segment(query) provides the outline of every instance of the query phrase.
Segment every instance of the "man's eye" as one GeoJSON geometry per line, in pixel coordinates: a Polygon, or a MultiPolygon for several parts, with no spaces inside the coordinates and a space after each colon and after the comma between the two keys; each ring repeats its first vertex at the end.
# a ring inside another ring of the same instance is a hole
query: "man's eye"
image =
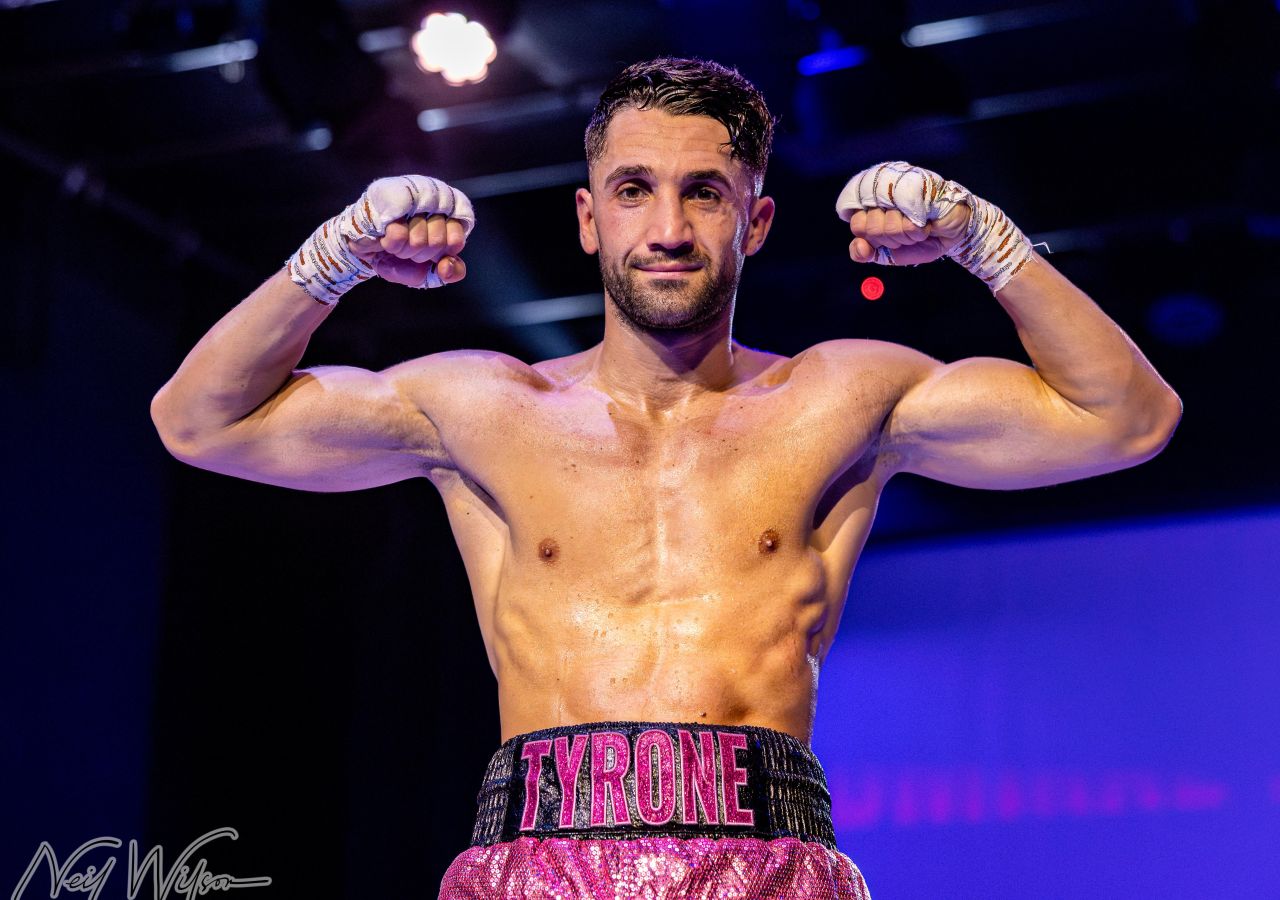
{"type": "Polygon", "coordinates": [[[703,186],[696,189],[693,193],[694,198],[700,201],[705,201],[710,202],[720,200],[719,192],[709,187],[703,186]]]}
{"type": "Polygon", "coordinates": [[[638,185],[625,185],[618,190],[617,195],[620,198],[626,200],[633,200],[640,199],[643,195],[643,191],[638,185]]]}

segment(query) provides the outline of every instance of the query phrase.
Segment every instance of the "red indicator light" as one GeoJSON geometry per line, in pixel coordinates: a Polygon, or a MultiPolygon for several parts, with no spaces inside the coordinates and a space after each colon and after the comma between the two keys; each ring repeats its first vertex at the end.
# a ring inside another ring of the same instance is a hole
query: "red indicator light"
{"type": "Polygon", "coordinates": [[[884,294],[884,286],[882,281],[877,277],[871,276],[866,278],[862,281],[860,290],[862,295],[865,299],[873,301],[878,299],[884,294]]]}

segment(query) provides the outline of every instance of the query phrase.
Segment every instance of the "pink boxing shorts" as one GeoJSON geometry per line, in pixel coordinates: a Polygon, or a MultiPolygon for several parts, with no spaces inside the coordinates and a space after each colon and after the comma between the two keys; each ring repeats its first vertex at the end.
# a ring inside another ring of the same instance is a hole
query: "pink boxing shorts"
{"type": "Polygon", "coordinates": [[[860,870],[835,847],[829,793],[820,763],[807,746],[789,734],[758,727],[636,722],[607,722],[549,729],[511,738],[491,758],[481,791],[471,847],[455,859],[443,878],[440,900],[514,900],[518,898],[646,898],[858,900],[871,900],[860,870]]]}

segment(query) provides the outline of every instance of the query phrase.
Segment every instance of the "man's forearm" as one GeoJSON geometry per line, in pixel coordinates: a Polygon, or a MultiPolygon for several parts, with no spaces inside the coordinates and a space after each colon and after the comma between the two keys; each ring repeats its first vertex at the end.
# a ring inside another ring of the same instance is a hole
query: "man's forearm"
{"type": "Polygon", "coordinates": [[[165,443],[173,448],[194,448],[202,438],[242,418],[279,390],[300,360],[313,333],[334,308],[315,301],[291,280],[283,268],[218,321],[191,351],[171,379],[160,390],[152,401],[152,417],[165,443]]]}
{"type": "Polygon", "coordinates": [[[1181,401],[1137,347],[1093,301],[1041,257],[1034,253],[1021,272],[994,295],[1014,321],[1021,341],[1042,380],[1071,403],[1115,425],[1119,437],[1134,438],[1171,433],[1181,414],[1181,401]]]}
{"type": "Polygon", "coordinates": [[[177,455],[194,455],[214,437],[280,392],[304,353],[311,336],[345,292],[375,275],[391,282],[414,287],[437,287],[463,279],[466,267],[458,256],[475,221],[469,198],[439,180],[415,174],[376,179],[355,202],[316,229],[288,263],[211,328],[152,401],[152,417],[167,447],[177,455]]]}

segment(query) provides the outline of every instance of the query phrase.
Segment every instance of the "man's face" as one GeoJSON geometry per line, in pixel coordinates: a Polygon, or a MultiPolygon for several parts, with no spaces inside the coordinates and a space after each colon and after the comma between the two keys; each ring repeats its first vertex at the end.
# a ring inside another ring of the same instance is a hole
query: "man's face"
{"type": "Polygon", "coordinates": [[[715,320],[732,307],[744,259],[761,246],[772,218],[773,202],[757,196],[752,176],[741,162],[730,158],[725,126],[705,116],[675,116],[661,110],[619,110],[607,128],[604,152],[590,172],[591,189],[577,192],[581,244],[588,253],[598,252],[605,290],[628,321],[646,330],[693,329],[715,320]]]}

